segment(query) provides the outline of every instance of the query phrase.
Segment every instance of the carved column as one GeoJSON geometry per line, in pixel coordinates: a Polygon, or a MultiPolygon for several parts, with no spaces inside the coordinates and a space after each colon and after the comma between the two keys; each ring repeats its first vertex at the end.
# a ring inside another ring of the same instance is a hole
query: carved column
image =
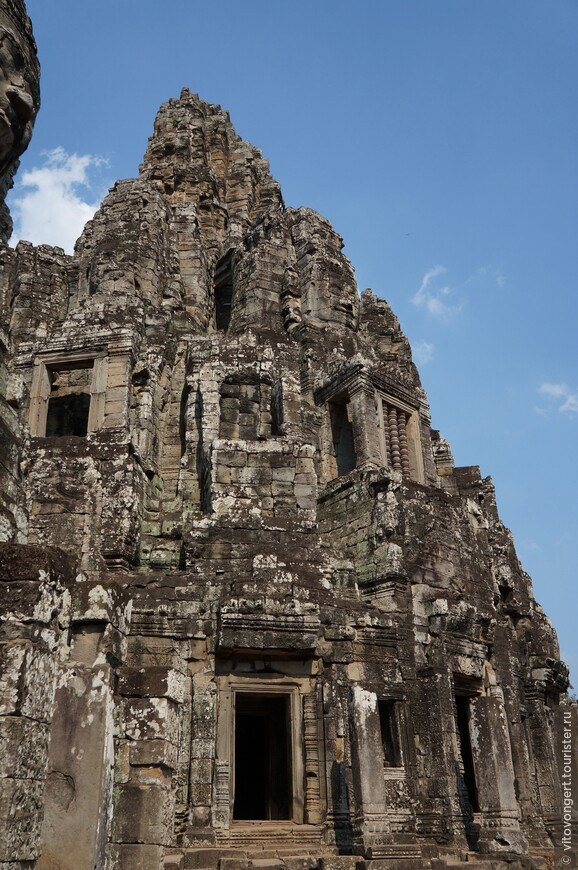
{"type": "Polygon", "coordinates": [[[562,834],[561,815],[561,800],[562,792],[555,752],[556,748],[560,754],[562,748],[554,745],[551,723],[552,712],[546,705],[543,697],[536,697],[527,699],[528,715],[527,722],[532,754],[534,769],[542,814],[547,829],[553,832],[554,837],[559,840],[562,834]]]}
{"type": "Polygon", "coordinates": [[[481,818],[479,846],[481,852],[496,852],[505,851],[522,853],[527,851],[527,842],[520,828],[519,819],[520,815],[514,787],[514,773],[507,721],[501,690],[496,688],[493,695],[472,698],[470,704],[470,734],[481,818]]]}
{"type": "Polygon", "coordinates": [[[418,673],[420,691],[413,704],[414,730],[421,746],[426,747],[420,759],[420,774],[426,786],[421,795],[417,821],[418,832],[427,836],[446,840],[463,848],[467,848],[465,826],[457,791],[459,774],[457,736],[454,715],[454,702],[451,675],[438,667],[425,668],[418,673]]]}
{"type": "Polygon", "coordinates": [[[320,824],[323,819],[323,811],[320,792],[320,768],[318,730],[317,698],[315,694],[308,694],[303,697],[304,744],[305,752],[305,803],[306,819],[308,824],[320,824]]]}
{"type": "Polygon", "coordinates": [[[235,796],[231,794],[231,756],[232,728],[233,700],[231,690],[220,690],[218,698],[217,729],[215,766],[215,781],[213,795],[213,823],[217,829],[229,829],[232,813],[232,804],[235,796]]]}
{"type": "Polygon", "coordinates": [[[403,411],[399,409],[397,411],[397,419],[398,433],[400,448],[400,455],[401,467],[404,477],[409,477],[410,473],[409,450],[406,427],[408,418],[407,414],[403,411]]]}
{"type": "Polygon", "coordinates": [[[349,393],[352,415],[353,436],[358,468],[377,468],[382,464],[377,412],[375,405],[375,396],[373,387],[368,380],[361,378],[349,388],[349,393]]]}
{"type": "Polygon", "coordinates": [[[350,726],[352,738],[352,766],[356,803],[354,834],[360,839],[366,856],[371,858],[373,852],[392,840],[386,814],[386,807],[380,725],[377,698],[376,694],[365,690],[358,686],[354,686],[351,691],[350,704],[350,726]]]}
{"type": "MultiPolygon", "coordinates": [[[[125,648],[125,636],[128,629],[128,594],[114,584],[76,583],[71,589],[72,602],[70,658],[59,665],[51,731],[42,831],[42,848],[37,867],[42,870],[58,867],[62,870],[76,870],[81,867],[104,867],[113,811],[113,783],[115,766],[115,728],[114,724],[115,692],[115,667],[109,662],[120,662],[125,648]]],[[[119,842],[133,842],[125,831],[132,821],[136,804],[134,792],[126,793],[131,784],[119,785],[120,793],[117,797],[117,831],[114,838],[119,842]],[[128,806],[133,813],[123,814],[128,806]]],[[[146,786],[141,786],[140,795],[146,793],[146,786]]]]}

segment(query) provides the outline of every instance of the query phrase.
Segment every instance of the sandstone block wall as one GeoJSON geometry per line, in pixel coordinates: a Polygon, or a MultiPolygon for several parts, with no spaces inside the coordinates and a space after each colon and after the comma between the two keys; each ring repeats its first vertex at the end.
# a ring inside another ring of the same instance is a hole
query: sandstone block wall
{"type": "Polygon", "coordinates": [[[562,853],[563,813],[560,771],[553,738],[574,708],[564,696],[569,682],[552,627],[539,606],[498,513],[492,482],[475,467],[455,469],[449,445],[431,425],[430,411],[407,340],[388,304],[367,291],[360,296],[340,239],[326,220],[309,209],[288,209],[260,151],[238,138],[226,113],[186,91],[160,108],[139,178],[117,183],[78,241],[74,258],[52,248],[24,243],[5,253],[0,285],[10,302],[12,354],[7,370],[16,390],[30,551],[40,560],[57,547],[68,571],[30,570],[6,612],[4,688],[8,729],[39,729],[41,756],[30,768],[2,767],[7,793],[1,816],[6,866],[140,868],[342,867],[442,870],[465,855],[484,866],[545,867],[562,853]],[[18,788],[33,805],[27,834],[15,824],[18,788]],[[34,655],[42,664],[47,695],[20,697],[35,680],[34,655]]]}

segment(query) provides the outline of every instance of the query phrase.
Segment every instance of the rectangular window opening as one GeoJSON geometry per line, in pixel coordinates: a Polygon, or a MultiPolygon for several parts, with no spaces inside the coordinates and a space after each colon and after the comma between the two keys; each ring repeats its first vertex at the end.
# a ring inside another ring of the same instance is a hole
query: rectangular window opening
{"type": "Polygon", "coordinates": [[[290,742],[290,697],[286,695],[252,694],[238,691],[235,701],[235,774],[233,820],[291,820],[293,797],[291,793],[292,765],[290,742]]]}
{"type": "Polygon", "coordinates": [[[384,767],[390,768],[401,767],[403,764],[401,753],[398,722],[396,712],[396,702],[391,700],[382,700],[378,702],[378,707],[384,762],[384,767]]]}
{"type": "Polygon", "coordinates": [[[283,426],[284,420],[283,391],[283,385],[281,380],[277,380],[273,385],[271,392],[271,432],[272,436],[280,436],[284,434],[283,426]]]}
{"type": "Polygon", "coordinates": [[[48,404],[46,431],[46,437],[63,436],[70,436],[85,437],[87,433],[90,404],[90,395],[84,393],[77,395],[50,397],[48,404]]]}
{"type": "Polygon", "coordinates": [[[93,360],[85,364],[76,362],[71,365],[62,364],[55,368],[49,370],[50,388],[48,398],[45,437],[59,437],[70,436],[83,437],[87,436],[91,398],[91,388],[93,373],[93,360]]]}
{"type": "Polygon", "coordinates": [[[226,331],[229,326],[231,318],[233,290],[234,289],[233,278],[233,273],[232,252],[230,252],[218,262],[215,268],[214,283],[215,310],[216,326],[217,330],[222,331],[226,331]]]}
{"type": "Polygon", "coordinates": [[[344,476],[355,469],[357,461],[354,442],[352,422],[350,418],[350,405],[348,401],[343,400],[329,402],[331,430],[338,477],[344,476]]]}

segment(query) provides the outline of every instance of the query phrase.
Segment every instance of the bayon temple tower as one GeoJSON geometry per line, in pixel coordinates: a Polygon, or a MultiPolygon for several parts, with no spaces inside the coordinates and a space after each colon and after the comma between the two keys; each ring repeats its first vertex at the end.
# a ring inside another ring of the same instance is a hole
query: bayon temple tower
{"type": "MultiPolygon", "coordinates": [[[[71,257],[58,248],[22,242],[0,254],[0,868],[52,870],[443,870],[468,862],[472,870],[549,870],[562,865],[564,828],[561,740],[571,721],[578,735],[578,707],[567,700],[568,677],[551,624],[537,602],[497,510],[493,485],[476,467],[455,468],[449,443],[431,426],[430,411],[406,337],[388,304],[368,291],[360,295],[339,237],[323,217],[306,208],[288,208],[261,152],[237,136],[227,113],[186,90],[160,108],[138,178],[118,182],[84,230],[71,257]]],[[[38,69],[32,32],[21,0],[1,0],[0,141],[4,190],[27,143],[38,104],[38,69]]]]}

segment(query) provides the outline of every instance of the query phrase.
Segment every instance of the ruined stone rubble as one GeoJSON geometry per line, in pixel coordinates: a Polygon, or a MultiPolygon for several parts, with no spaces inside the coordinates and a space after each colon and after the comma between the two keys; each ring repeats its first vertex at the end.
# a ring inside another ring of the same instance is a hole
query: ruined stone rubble
{"type": "Polygon", "coordinates": [[[429,407],[407,340],[388,304],[367,290],[359,297],[352,268],[329,221],[307,208],[288,208],[261,152],[237,136],[226,112],[186,91],[160,108],[139,177],[117,183],[78,241],[73,257],[56,248],[23,242],[1,251],[0,296],[10,348],[2,391],[21,431],[4,463],[14,478],[0,521],[0,849],[0,868],[161,870],[190,868],[308,870],[444,870],[468,857],[471,868],[549,868],[562,847],[562,800],[556,739],[578,709],[566,700],[568,678],[552,627],[537,602],[498,512],[492,483],[475,467],[455,468],[448,443],[431,426],[429,407]]]}

